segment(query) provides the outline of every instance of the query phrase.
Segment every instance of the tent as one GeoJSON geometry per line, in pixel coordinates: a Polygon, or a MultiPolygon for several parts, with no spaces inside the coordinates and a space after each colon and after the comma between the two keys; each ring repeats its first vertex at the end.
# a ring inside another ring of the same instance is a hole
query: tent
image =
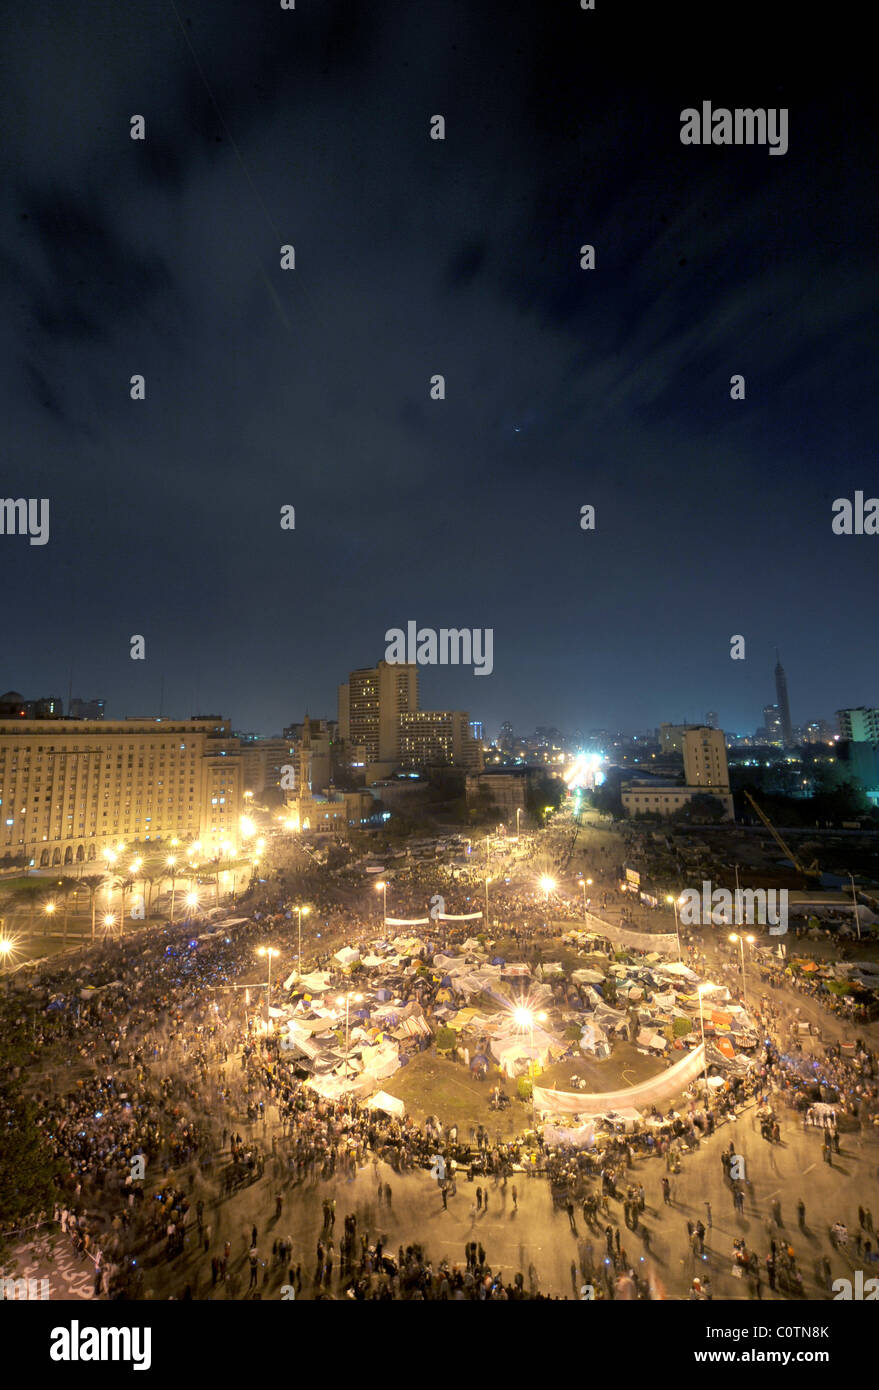
{"type": "Polygon", "coordinates": [[[335,953],[334,957],[344,968],[348,968],[360,962],[360,953],[357,948],[349,947],[344,947],[335,953]]]}
{"type": "Polygon", "coordinates": [[[366,1103],[369,1110],[380,1110],[396,1118],[402,1118],[405,1114],[404,1102],[384,1091],[380,1090],[368,1099],[366,1103]]]}

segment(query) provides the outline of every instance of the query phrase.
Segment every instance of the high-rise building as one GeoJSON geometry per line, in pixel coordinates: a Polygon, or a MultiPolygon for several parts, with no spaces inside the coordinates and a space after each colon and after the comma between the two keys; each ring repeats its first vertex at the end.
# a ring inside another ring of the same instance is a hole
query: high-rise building
{"type": "Polygon", "coordinates": [[[879,709],[872,707],[857,707],[837,710],[840,738],[857,742],[879,742],[879,709]]]}
{"type": "Polygon", "coordinates": [[[229,730],[229,721],[214,717],[188,720],[152,719],[105,721],[12,719],[0,721],[0,857],[27,854],[41,867],[101,860],[102,851],[121,842],[130,845],[174,838],[201,842],[204,860],[219,853],[223,843],[238,848],[242,790],[240,746],[229,730]]]}
{"type": "Polygon", "coordinates": [[[704,726],[686,730],[683,739],[683,749],[685,780],[688,787],[718,788],[726,793],[729,789],[729,778],[724,733],[704,726]]]}
{"type": "Polygon", "coordinates": [[[484,743],[484,727],[482,721],[469,721],[471,737],[481,745],[484,743]]]}
{"type": "Polygon", "coordinates": [[[76,719],[101,720],[105,719],[105,700],[101,699],[84,700],[78,697],[69,699],[68,717],[76,719]]]}
{"type": "Polygon", "coordinates": [[[781,713],[777,704],[765,706],[763,712],[763,725],[766,735],[766,741],[771,745],[781,746],[783,741],[781,713]]]}
{"type": "Polygon", "coordinates": [[[362,749],[367,763],[394,762],[400,759],[400,714],[418,710],[418,667],[409,663],[390,664],[382,659],[375,668],[365,668],[351,672],[348,681],[339,687],[339,736],[351,749],[362,749]]]}
{"type": "Polygon", "coordinates": [[[442,764],[465,768],[469,772],[479,772],[482,768],[482,747],[471,735],[467,712],[459,711],[413,711],[400,714],[401,761],[404,765],[415,766],[442,764]]]}
{"type": "Polygon", "coordinates": [[[805,727],[803,733],[803,741],[807,744],[816,744],[820,743],[829,744],[834,741],[835,730],[829,721],[822,719],[817,719],[809,722],[805,727]]]}
{"type": "Polygon", "coordinates": [[[659,726],[659,740],[661,752],[666,753],[674,752],[682,754],[684,737],[687,731],[701,727],[697,725],[664,723],[659,726]]]}
{"type": "Polygon", "coordinates": [[[776,649],[777,659],[775,670],[775,680],[777,703],[781,727],[781,741],[784,748],[791,748],[794,742],[787,686],[786,676],[776,649]]]}

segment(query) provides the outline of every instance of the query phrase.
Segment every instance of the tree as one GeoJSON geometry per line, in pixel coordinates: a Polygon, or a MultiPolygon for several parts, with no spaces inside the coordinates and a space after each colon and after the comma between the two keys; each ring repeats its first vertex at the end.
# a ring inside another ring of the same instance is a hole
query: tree
{"type": "Polygon", "coordinates": [[[91,914],[91,929],[92,939],[94,939],[95,933],[95,915],[96,895],[99,888],[104,884],[106,877],[104,874],[85,875],[80,881],[88,889],[91,914]]]}
{"type": "Polygon", "coordinates": [[[0,1082],[0,1231],[15,1226],[32,1214],[51,1206],[55,1195],[54,1160],[49,1143],[36,1122],[36,1109],[14,1082],[0,1082]]]}
{"type": "Polygon", "coordinates": [[[445,1052],[450,1053],[454,1052],[457,1042],[457,1034],[455,1030],[448,1026],[444,1025],[437,1028],[436,1039],[436,1046],[437,1052],[445,1052]]]}
{"type": "Polygon", "coordinates": [[[717,797],[707,793],[698,793],[676,811],[673,818],[676,822],[684,824],[716,824],[724,819],[726,813],[723,805],[717,797]]]}

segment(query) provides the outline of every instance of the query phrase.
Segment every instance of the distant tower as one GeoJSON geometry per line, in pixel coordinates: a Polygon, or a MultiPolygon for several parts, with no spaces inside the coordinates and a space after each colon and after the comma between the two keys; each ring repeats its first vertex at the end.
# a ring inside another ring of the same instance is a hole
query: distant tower
{"type": "Polygon", "coordinates": [[[777,662],[775,669],[775,679],[777,702],[781,726],[782,743],[785,748],[793,747],[793,736],[786,676],[776,647],[777,662]]]}
{"type": "Polygon", "coordinates": [[[708,711],[706,714],[705,720],[707,728],[716,729],[718,726],[718,716],[716,711],[708,711]]]}
{"type": "Polygon", "coordinates": [[[302,728],[299,757],[299,787],[301,796],[311,795],[311,736],[310,721],[307,711],[302,728]]]}

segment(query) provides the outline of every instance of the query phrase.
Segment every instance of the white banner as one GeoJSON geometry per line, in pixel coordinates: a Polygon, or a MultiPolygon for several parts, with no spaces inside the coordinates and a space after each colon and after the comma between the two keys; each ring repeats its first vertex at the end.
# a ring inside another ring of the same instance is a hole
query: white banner
{"type": "Polygon", "coordinates": [[[437,916],[439,920],[464,921],[482,919],[483,913],[480,911],[469,914],[456,914],[438,913],[437,916]]]}
{"type": "Polygon", "coordinates": [[[430,924],[430,918],[412,919],[395,919],[386,917],[384,920],[385,925],[394,926],[421,926],[430,924]]]}
{"type": "Polygon", "coordinates": [[[571,1093],[533,1087],[534,1107],[537,1112],[560,1115],[565,1114],[591,1115],[632,1108],[642,1110],[654,1104],[676,1098],[704,1068],[703,1046],[701,1044],[679,1062],[650,1080],[622,1091],[597,1093],[571,1093]]]}

